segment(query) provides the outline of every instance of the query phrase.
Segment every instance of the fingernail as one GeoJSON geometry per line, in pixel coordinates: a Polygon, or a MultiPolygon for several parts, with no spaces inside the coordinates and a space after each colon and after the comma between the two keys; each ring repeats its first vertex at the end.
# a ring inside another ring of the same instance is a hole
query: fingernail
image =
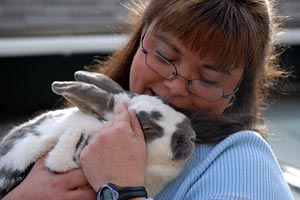
{"type": "Polygon", "coordinates": [[[121,108],[126,108],[127,106],[127,102],[123,101],[119,102],[114,106],[123,107],[121,108]]]}

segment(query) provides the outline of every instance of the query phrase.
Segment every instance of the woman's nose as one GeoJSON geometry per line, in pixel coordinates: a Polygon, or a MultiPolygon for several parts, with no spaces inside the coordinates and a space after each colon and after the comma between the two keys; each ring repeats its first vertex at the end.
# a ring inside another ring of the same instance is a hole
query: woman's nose
{"type": "Polygon", "coordinates": [[[188,82],[184,78],[179,75],[178,75],[170,79],[166,79],[164,82],[164,84],[168,87],[170,92],[172,96],[188,96],[189,92],[188,87],[188,82]]]}

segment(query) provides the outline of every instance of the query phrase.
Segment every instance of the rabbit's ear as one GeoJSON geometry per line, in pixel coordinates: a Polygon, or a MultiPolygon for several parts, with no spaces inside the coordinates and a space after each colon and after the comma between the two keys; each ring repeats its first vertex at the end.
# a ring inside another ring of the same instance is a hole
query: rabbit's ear
{"type": "Polygon", "coordinates": [[[114,98],[113,94],[107,92],[101,89],[94,85],[81,82],[70,81],[60,82],[57,81],[52,84],[52,89],[56,94],[64,96],[68,101],[85,113],[96,117],[99,119],[105,119],[105,115],[109,112],[113,112],[114,102],[114,98]]]}
{"type": "Polygon", "coordinates": [[[74,73],[75,80],[95,85],[100,88],[110,93],[119,93],[124,92],[124,89],[118,84],[107,76],[106,75],[94,72],[82,71],[78,71],[74,73]]]}

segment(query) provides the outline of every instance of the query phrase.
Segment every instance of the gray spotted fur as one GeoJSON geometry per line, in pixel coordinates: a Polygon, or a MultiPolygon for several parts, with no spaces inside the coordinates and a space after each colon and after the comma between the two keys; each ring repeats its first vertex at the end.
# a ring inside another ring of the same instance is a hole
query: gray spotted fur
{"type": "Polygon", "coordinates": [[[76,168],[80,167],[80,152],[87,144],[92,134],[97,133],[101,127],[108,121],[113,119],[113,108],[116,102],[126,101],[129,108],[135,109],[142,128],[144,133],[147,146],[147,163],[145,184],[150,196],[154,197],[164,187],[180,173],[186,161],[193,151],[194,145],[195,134],[187,117],[173,109],[157,97],[142,95],[131,94],[123,90],[120,86],[105,75],[82,71],[74,74],[77,81],[67,82],[54,82],[51,89],[57,94],[62,96],[76,107],[52,111],[43,114],[11,130],[8,135],[4,137],[0,143],[0,199],[4,196],[24,179],[37,159],[48,152],[45,164],[49,170],[58,173],[64,172],[76,168]],[[168,170],[168,175],[164,172],[168,170]]]}

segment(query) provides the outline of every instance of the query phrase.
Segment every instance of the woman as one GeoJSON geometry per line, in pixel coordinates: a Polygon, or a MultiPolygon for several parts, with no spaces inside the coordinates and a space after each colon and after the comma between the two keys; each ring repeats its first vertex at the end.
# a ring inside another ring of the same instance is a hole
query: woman
{"type": "MultiPolygon", "coordinates": [[[[257,128],[260,122],[262,108],[268,89],[272,88],[276,80],[285,74],[272,65],[272,46],[275,23],[272,17],[271,2],[264,0],[216,0],[212,1],[198,0],[154,0],[144,7],[135,3],[132,8],[135,12],[133,28],[129,42],[106,61],[97,70],[110,76],[126,89],[141,94],[157,95],[164,98],[175,108],[191,113],[200,112],[218,120],[217,125],[210,121],[207,131],[198,131],[196,148],[183,173],[154,199],[287,199],[292,199],[290,191],[283,177],[278,164],[271,150],[264,140],[265,133],[257,128]],[[210,131],[215,126],[217,131],[210,131]]],[[[129,111],[124,103],[115,106],[116,117],[114,121],[103,127],[82,152],[81,157],[83,171],[77,170],[61,175],[53,175],[46,171],[41,160],[37,162],[28,177],[4,199],[12,199],[21,195],[25,199],[95,199],[95,191],[109,182],[120,186],[143,186],[146,161],[146,149],[141,129],[133,111],[129,111]],[[30,191],[37,186],[45,186],[41,189],[37,188],[33,196],[30,191]],[[85,187],[87,180],[93,189],[85,187]]],[[[201,127],[205,125],[200,119],[198,125],[201,127]]],[[[146,199],[143,195],[133,199],[146,199]]]]}

